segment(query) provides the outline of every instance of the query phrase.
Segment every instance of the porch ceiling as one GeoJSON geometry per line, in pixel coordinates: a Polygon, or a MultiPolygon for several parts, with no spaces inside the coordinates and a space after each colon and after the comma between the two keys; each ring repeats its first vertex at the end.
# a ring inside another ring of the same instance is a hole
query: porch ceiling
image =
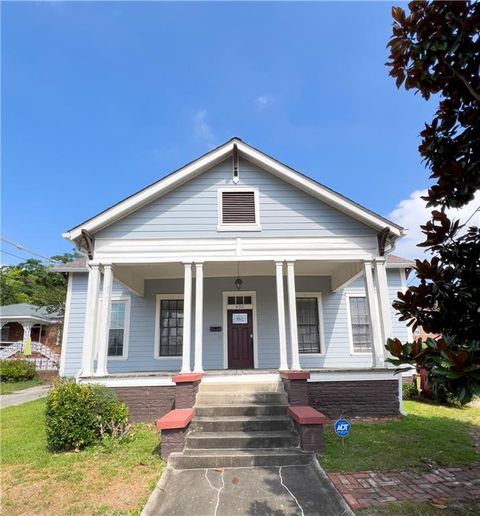
{"type": "MultiPolygon", "coordinates": [[[[143,296],[144,281],[151,279],[163,279],[184,278],[184,266],[182,262],[173,262],[171,263],[145,264],[114,264],[114,276],[128,288],[143,296]]],[[[350,262],[297,260],[295,264],[295,276],[331,276],[332,290],[336,290],[359,275],[362,270],[362,262],[350,262]]],[[[237,262],[230,261],[226,262],[204,262],[204,277],[236,277],[239,269],[239,275],[245,277],[252,276],[275,276],[275,263],[271,261],[253,261],[237,262]]]]}

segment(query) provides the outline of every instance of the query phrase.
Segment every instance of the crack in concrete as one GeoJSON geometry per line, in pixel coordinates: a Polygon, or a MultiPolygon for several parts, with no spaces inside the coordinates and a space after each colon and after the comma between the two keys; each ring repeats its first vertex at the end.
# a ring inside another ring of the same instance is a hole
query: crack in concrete
{"type": "Polygon", "coordinates": [[[279,469],[279,475],[281,484],[288,492],[293,499],[300,510],[301,511],[301,515],[304,516],[304,512],[303,509],[295,496],[290,490],[283,482],[282,471],[282,467],[284,466],[280,466],[279,469]]]}
{"type": "Polygon", "coordinates": [[[224,473],[225,472],[221,471],[222,488],[216,488],[210,481],[208,477],[208,469],[205,469],[205,477],[210,486],[216,491],[217,491],[217,500],[214,512],[214,516],[217,516],[217,512],[219,505],[221,492],[224,488],[225,486],[224,477],[224,473]]]}

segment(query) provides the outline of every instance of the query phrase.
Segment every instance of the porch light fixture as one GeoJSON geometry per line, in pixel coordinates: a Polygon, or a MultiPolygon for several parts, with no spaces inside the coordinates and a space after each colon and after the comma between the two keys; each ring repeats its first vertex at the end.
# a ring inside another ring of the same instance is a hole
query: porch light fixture
{"type": "Polygon", "coordinates": [[[239,268],[239,263],[237,263],[237,277],[234,282],[236,289],[239,290],[241,289],[243,282],[241,278],[240,279],[239,268]]]}

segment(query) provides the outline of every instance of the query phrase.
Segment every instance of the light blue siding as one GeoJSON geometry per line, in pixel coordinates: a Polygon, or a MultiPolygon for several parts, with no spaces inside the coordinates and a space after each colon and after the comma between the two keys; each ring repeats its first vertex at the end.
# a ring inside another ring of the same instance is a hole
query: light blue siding
{"type": "MultiPolygon", "coordinates": [[[[301,366],[308,369],[325,368],[356,368],[371,367],[372,361],[370,356],[350,354],[349,325],[346,303],[346,292],[365,293],[363,278],[359,278],[343,291],[335,293],[330,292],[330,277],[296,277],[296,292],[322,292],[323,317],[325,341],[322,345],[323,353],[318,355],[300,355],[301,366]]],[[[149,371],[178,371],[181,366],[181,359],[155,360],[154,354],[155,318],[156,294],[181,294],[183,290],[183,280],[179,279],[163,280],[146,280],[145,297],[136,296],[117,283],[114,284],[114,295],[127,295],[131,297],[130,331],[128,360],[108,360],[109,373],[149,371]]],[[[275,368],[279,366],[278,328],[275,278],[271,276],[244,277],[243,291],[256,291],[257,305],[258,368],[275,368]]],[[[206,278],[204,286],[203,363],[205,369],[223,369],[223,330],[223,291],[233,291],[233,278],[206,278]],[[222,332],[210,332],[210,326],[222,326],[222,332]]],[[[65,375],[74,376],[80,371],[83,340],[87,286],[87,274],[75,273],[73,277],[70,316],[67,332],[66,362],[65,375]]],[[[389,270],[387,274],[390,299],[394,299],[398,290],[402,288],[399,270],[389,270]]],[[[392,316],[394,335],[401,339],[406,339],[408,334],[405,325],[397,321],[392,307],[392,316]]],[[[290,362],[290,346],[288,316],[288,303],[286,303],[286,314],[288,357],[290,362]]],[[[192,316],[192,367],[194,352],[194,325],[192,316]]],[[[285,284],[285,300],[287,293],[285,284]]]]}
{"type": "MultiPolygon", "coordinates": [[[[213,168],[97,233],[95,238],[170,238],[237,237],[245,236],[246,232],[217,232],[218,212],[217,190],[221,187],[235,187],[232,182],[231,160],[229,159],[213,168]]],[[[245,160],[240,161],[240,181],[237,187],[247,187],[258,188],[259,192],[261,232],[248,232],[248,237],[284,236],[371,236],[376,234],[374,230],[265,171],[245,160]]]]}

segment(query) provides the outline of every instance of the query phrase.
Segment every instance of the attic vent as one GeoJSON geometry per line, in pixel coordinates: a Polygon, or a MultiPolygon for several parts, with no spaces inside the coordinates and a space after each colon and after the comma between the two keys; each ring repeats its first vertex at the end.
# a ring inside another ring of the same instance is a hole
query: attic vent
{"type": "Polygon", "coordinates": [[[222,224],[233,224],[237,225],[250,224],[256,224],[255,194],[254,191],[224,191],[222,194],[222,224]]]}

